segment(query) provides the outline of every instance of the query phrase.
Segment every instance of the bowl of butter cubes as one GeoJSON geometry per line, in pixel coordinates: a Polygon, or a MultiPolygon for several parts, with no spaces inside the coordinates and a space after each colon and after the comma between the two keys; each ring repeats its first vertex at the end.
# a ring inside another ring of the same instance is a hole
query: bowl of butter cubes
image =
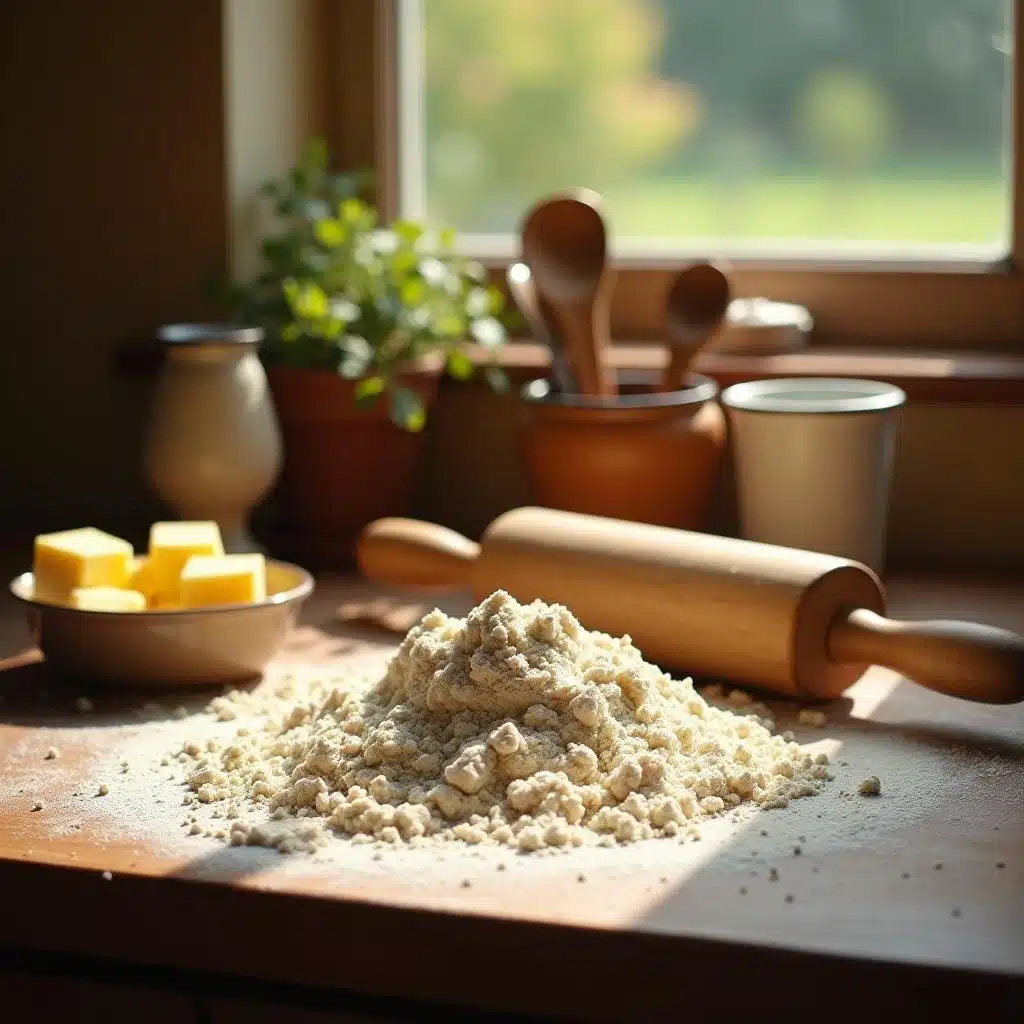
{"type": "Polygon", "coordinates": [[[147,553],[138,555],[129,542],[92,526],[36,536],[32,571],[17,576],[9,586],[13,595],[27,607],[30,629],[49,666],[64,675],[126,686],[222,685],[257,678],[282,645],[314,583],[306,569],[257,554],[226,554],[217,524],[212,522],[155,522],[150,529],[147,553]]]}

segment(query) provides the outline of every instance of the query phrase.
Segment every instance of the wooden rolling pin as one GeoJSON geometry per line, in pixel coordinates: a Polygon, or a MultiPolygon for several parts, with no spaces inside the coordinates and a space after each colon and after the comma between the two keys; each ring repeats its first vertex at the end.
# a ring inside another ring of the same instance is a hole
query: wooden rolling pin
{"type": "Polygon", "coordinates": [[[370,580],[391,585],[470,589],[478,600],[501,588],[523,602],[537,598],[567,605],[585,627],[616,635],[629,634],[647,658],[695,676],[729,679],[785,693],[829,699],[839,695],[872,664],[889,668],[933,690],[975,701],[1010,703],[1024,699],[1024,638],[1008,631],[960,621],[900,622],[884,618],[885,596],[877,575],[863,565],[841,558],[727,538],[540,508],[519,508],[502,515],[489,526],[478,544],[442,526],[408,519],[382,519],[365,528],[357,547],[358,565],[370,580]]]}

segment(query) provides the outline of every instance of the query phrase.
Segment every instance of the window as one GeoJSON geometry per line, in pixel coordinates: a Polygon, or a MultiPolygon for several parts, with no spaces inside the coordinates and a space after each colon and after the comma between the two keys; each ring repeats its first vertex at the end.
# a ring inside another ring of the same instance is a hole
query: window
{"type": "Polygon", "coordinates": [[[605,196],[619,269],[612,321],[617,337],[656,337],[665,282],[684,257],[726,255],[734,265],[739,291],[804,303],[813,310],[821,344],[1019,349],[1024,326],[1019,260],[1021,195],[1015,43],[1020,25],[1014,0],[511,0],[392,0],[376,7],[378,112],[389,129],[378,152],[401,210],[458,227],[465,245],[498,267],[516,252],[518,222],[533,199],[565,185],[589,185],[605,196]]]}

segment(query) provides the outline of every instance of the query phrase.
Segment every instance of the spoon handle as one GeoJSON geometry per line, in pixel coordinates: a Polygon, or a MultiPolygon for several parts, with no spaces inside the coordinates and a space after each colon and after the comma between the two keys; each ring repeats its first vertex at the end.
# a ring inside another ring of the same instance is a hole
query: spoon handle
{"type": "Polygon", "coordinates": [[[551,303],[561,323],[569,365],[582,394],[597,396],[614,396],[616,391],[611,369],[606,363],[607,350],[607,313],[602,317],[599,308],[601,301],[598,296],[594,301],[551,303]]]}
{"type": "Polygon", "coordinates": [[[545,297],[536,292],[539,326],[545,337],[539,340],[548,345],[551,355],[552,379],[561,394],[574,394],[577,389],[575,380],[566,355],[564,339],[560,335],[556,316],[545,297]]]}
{"type": "Polygon", "coordinates": [[[615,397],[618,391],[615,371],[610,361],[611,349],[611,337],[610,310],[614,273],[610,268],[606,268],[602,284],[595,296],[592,308],[592,325],[594,358],[596,363],[598,386],[597,395],[615,397]]]}
{"type": "Polygon", "coordinates": [[[549,306],[537,287],[529,267],[523,263],[516,263],[509,267],[506,277],[509,290],[516,305],[522,314],[532,335],[550,354],[552,377],[559,392],[565,394],[574,393],[576,389],[566,360],[563,341],[559,336],[557,323],[549,306]]]}
{"type": "Polygon", "coordinates": [[[671,345],[669,349],[669,361],[662,382],[663,389],[668,392],[680,390],[683,386],[691,362],[696,353],[696,347],[692,347],[677,345],[671,345]]]}

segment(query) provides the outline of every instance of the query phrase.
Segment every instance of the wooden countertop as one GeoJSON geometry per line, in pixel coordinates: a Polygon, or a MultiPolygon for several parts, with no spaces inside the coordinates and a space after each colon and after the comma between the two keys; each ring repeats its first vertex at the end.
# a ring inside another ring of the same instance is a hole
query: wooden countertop
{"type": "MultiPolygon", "coordinates": [[[[142,711],[143,696],[82,691],[50,676],[26,644],[17,609],[5,598],[0,610],[0,737],[0,950],[83,955],[109,961],[507,1011],[589,1019],[678,1019],[693,1008],[794,1012],[877,1007],[880,991],[924,1009],[1021,1005],[1024,971],[1024,706],[985,707],[932,694],[878,669],[829,707],[826,729],[799,729],[794,705],[776,704],[778,725],[831,754],[837,776],[824,794],[780,810],[706,824],[700,843],[655,842],[632,848],[538,857],[389,851],[376,861],[369,850],[340,843],[327,856],[289,856],[185,835],[181,789],[158,764],[162,753],[218,724],[202,712],[210,693],[160,698],[164,708],[142,711]],[[883,780],[879,798],[856,796],[857,783],[870,774],[883,780]],[[91,714],[74,710],[80,695],[95,702],[91,714]]],[[[271,677],[299,666],[324,666],[334,675],[360,663],[383,663],[398,635],[355,622],[372,591],[352,580],[325,580],[271,677]]],[[[1024,630],[1024,584],[947,580],[899,580],[891,586],[892,611],[908,616],[970,617],[1024,630]]],[[[417,612],[406,602],[384,599],[373,608],[401,630],[417,612]]]]}

